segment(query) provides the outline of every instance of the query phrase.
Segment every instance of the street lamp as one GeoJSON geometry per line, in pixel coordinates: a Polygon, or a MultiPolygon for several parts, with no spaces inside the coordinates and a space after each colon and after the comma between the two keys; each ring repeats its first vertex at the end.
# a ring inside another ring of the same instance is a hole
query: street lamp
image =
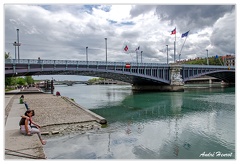
{"type": "Polygon", "coordinates": [[[209,65],[208,54],[208,49],[206,49],[207,53],[207,65],[209,65]]]}
{"type": "Polygon", "coordinates": [[[106,65],[107,63],[107,38],[105,38],[105,42],[106,50],[106,65]]]}
{"type": "Polygon", "coordinates": [[[16,50],[17,43],[16,40],[13,44],[15,47],[15,59],[17,59],[16,50]]]}
{"type": "Polygon", "coordinates": [[[20,45],[19,40],[19,29],[17,29],[17,39],[18,53],[18,59],[20,59],[20,55],[19,48],[20,45]]]}
{"type": "Polygon", "coordinates": [[[88,47],[86,47],[86,61],[88,65],[88,47]]]}
{"type": "Polygon", "coordinates": [[[142,62],[142,55],[143,51],[141,51],[141,64],[142,62]]]}
{"type": "Polygon", "coordinates": [[[167,65],[168,63],[168,45],[166,45],[167,47],[167,65]]]}

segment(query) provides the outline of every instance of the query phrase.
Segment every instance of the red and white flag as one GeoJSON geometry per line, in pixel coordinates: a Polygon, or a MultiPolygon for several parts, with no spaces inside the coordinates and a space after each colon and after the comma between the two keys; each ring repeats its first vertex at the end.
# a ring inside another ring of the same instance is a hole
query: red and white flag
{"type": "Polygon", "coordinates": [[[126,45],[124,49],[126,51],[128,51],[128,46],[126,45]]]}
{"type": "Polygon", "coordinates": [[[171,31],[171,35],[176,34],[176,27],[175,29],[171,31]]]}

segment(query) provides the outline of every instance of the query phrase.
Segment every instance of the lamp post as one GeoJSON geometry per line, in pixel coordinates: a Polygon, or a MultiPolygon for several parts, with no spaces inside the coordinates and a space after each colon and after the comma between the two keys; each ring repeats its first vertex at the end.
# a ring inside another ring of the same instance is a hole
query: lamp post
{"type": "Polygon", "coordinates": [[[207,53],[207,65],[209,65],[208,54],[208,49],[206,49],[207,53]]]}
{"type": "Polygon", "coordinates": [[[88,65],[88,47],[86,47],[86,61],[88,65]]]}
{"type": "Polygon", "coordinates": [[[17,59],[16,51],[16,47],[17,45],[16,40],[13,44],[15,47],[15,59],[17,59]]]}
{"type": "Polygon", "coordinates": [[[20,59],[20,55],[19,48],[20,45],[19,40],[19,29],[17,29],[17,39],[18,53],[18,59],[20,59]]]}
{"type": "Polygon", "coordinates": [[[167,65],[168,63],[168,45],[166,45],[167,47],[167,65]]]}
{"type": "Polygon", "coordinates": [[[142,62],[142,55],[143,51],[141,51],[141,64],[142,62]]]}
{"type": "Polygon", "coordinates": [[[107,63],[107,38],[105,38],[105,42],[106,50],[106,65],[107,63]]]}

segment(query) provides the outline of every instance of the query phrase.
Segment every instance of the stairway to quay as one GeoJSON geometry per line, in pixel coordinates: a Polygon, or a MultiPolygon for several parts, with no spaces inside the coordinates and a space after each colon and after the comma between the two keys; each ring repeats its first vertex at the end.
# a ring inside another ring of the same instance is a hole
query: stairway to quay
{"type": "Polygon", "coordinates": [[[88,130],[92,130],[101,128],[102,124],[106,124],[107,122],[104,118],[94,113],[89,110],[82,107],[69,98],[67,97],[52,95],[54,94],[44,93],[37,89],[35,87],[22,90],[15,90],[5,93],[5,158],[6,160],[17,159],[47,159],[44,150],[44,145],[42,145],[36,133],[31,136],[26,136],[20,133],[19,120],[20,122],[21,117],[25,112],[27,110],[25,104],[20,102],[20,96],[24,94],[24,102],[26,102],[30,110],[35,110],[35,115],[32,120],[41,126],[41,132],[43,139],[47,141],[47,137],[53,137],[53,135],[64,135],[76,132],[84,133],[88,130]]]}

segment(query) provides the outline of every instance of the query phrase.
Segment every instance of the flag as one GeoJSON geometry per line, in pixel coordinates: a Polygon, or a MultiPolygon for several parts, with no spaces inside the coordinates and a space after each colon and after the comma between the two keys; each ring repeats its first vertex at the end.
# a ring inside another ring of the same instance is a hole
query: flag
{"type": "Polygon", "coordinates": [[[181,37],[184,38],[182,37],[187,37],[190,30],[185,33],[183,33],[181,37]]]}
{"type": "Polygon", "coordinates": [[[176,27],[175,29],[171,31],[171,35],[176,34],[176,27]]]}
{"type": "Polygon", "coordinates": [[[138,48],[137,47],[135,51],[139,50],[140,49],[140,45],[138,48]]]}
{"type": "Polygon", "coordinates": [[[128,51],[128,46],[126,45],[124,49],[126,51],[128,51]]]}

